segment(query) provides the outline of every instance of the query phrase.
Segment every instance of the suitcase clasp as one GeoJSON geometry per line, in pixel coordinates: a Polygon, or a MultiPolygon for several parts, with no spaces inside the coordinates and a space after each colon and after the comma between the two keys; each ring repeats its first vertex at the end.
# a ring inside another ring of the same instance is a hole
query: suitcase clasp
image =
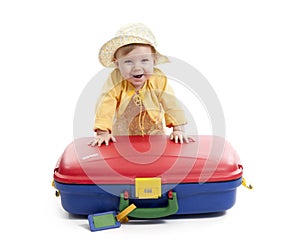
{"type": "Polygon", "coordinates": [[[160,197],[161,197],[161,178],[157,177],[153,178],[136,178],[135,181],[135,196],[140,199],[156,199],[160,197]]]}

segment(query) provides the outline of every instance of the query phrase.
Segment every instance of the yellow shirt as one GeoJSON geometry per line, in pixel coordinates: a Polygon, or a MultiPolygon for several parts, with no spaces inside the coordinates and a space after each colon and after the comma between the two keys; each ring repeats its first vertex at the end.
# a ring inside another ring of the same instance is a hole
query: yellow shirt
{"type": "MultiPolygon", "coordinates": [[[[164,116],[166,126],[169,127],[186,124],[186,120],[184,112],[175,96],[173,90],[167,82],[167,78],[159,69],[155,68],[151,77],[147,80],[142,88],[137,92],[142,101],[144,107],[151,120],[155,123],[160,123],[164,116]]],[[[114,120],[120,118],[126,109],[130,101],[136,93],[134,86],[128,81],[123,78],[118,68],[116,68],[111,73],[106,82],[98,99],[96,106],[94,129],[108,130],[113,133],[112,131],[114,120]]]]}

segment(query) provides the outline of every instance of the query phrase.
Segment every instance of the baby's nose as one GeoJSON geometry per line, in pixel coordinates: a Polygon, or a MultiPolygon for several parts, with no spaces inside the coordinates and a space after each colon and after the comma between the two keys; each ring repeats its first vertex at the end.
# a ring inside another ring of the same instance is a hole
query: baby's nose
{"type": "Polygon", "coordinates": [[[140,63],[138,62],[136,63],[135,63],[133,67],[133,71],[139,73],[141,70],[142,72],[142,67],[140,63]]]}

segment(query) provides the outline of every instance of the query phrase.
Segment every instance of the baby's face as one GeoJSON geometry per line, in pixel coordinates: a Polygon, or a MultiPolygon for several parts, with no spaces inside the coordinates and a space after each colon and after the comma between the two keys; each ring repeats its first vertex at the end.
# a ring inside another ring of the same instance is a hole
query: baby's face
{"type": "Polygon", "coordinates": [[[137,90],[141,88],[145,82],[145,81],[149,79],[153,73],[154,67],[154,56],[152,52],[151,47],[147,46],[138,46],[131,51],[126,55],[122,57],[120,52],[115,55],[117,60],[116,64],[120,71],[123,77],[132,83],[132,84],[137,90]]]}

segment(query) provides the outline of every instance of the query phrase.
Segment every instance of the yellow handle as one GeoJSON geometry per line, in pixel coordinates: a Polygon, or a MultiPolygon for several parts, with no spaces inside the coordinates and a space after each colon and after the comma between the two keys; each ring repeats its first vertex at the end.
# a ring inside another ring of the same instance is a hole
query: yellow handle
{"type": "Polygon", "coordinates": [[[117,215],[116,216],[117,220],[121,222],[124,220],[126,223],[128,220],[128,218],[126,216],[134,210],[136,209],[136,206],[133,204],[131,204],[131,205],[127,207],[123,210],[117,215]]]}

